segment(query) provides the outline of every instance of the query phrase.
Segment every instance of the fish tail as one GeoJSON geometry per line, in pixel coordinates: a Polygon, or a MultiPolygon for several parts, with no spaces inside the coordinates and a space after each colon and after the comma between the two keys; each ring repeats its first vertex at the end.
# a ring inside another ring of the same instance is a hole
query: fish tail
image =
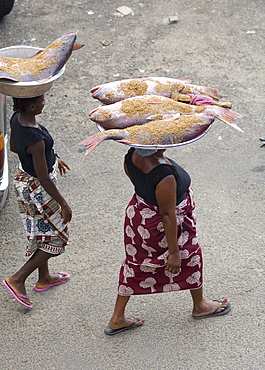
{"type": "Polygon", "coordinates": [[[227,108],[223,108],[218,106],[209,106],[211,107],[207,107],[204,111],[204,113],[212,115],[218,119],[224,122],[230,126],[241,132],[243,132],[244,131],[235,124],[235,119],[243,117],[242,116],[242,115],[232,110],[227,108]]]}
{"type": "Polygon", "coordinates": [[[89,156],[87,155],[98,145],[102,142],[102,141],[107,139],[107,136],[101,133],[97,133],[97,134],[91,136],[78,143],[78,145],[85,145],[86,149],[86,153],[85,156],[89,156]]]}
{"type": "Polygon", "coordinates": [[[185,84],[187,84],[191,83],[191,80],[190,80],[186,78],[177,78],[176,80],[181,82],[185,84]]]}

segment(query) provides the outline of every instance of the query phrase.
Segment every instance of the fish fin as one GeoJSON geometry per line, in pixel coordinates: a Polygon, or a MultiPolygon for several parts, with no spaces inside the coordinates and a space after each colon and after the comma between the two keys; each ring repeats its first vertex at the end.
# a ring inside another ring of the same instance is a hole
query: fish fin
{"type": "Polygon", "coordinates": [[[73,46],[72,50],[74,51],[79,49],[83,47],[85,44],[81,44],[75,43],[73,46]]]}
{"type": "Polygon", "coordinates": [[[185,84],[188,84],[192,81],[186,78],[178,78],[175,80],[177,80],[185,84]]]}
{"type": "Polygon", "coordinates": [[[86,153],[85,156],[89,156],[87,155],[98,145],[104,140],[107,139],[106,135],[102,135],[102,133],[98,133],[96,134],[91,136],[78,143],[78,145],[85,145],[86,149],[86,153]]]}
{"type": "Polygon", "coordinates": [[[5,79],[10,81],[10,80],[15,82],[19,82],[19,80],[14,77],[13,77],[8,73],[4,71],[0,71],[0,79],[5,79]]]}
{"type": "Polygon", "coordinates": [[[12,77],[2,76],[0,76],[0,80],[6,80],[14,82],[19,82],[19,80],[12,77]]]}
{"type": "Polygon", "coordinates": [[[204,113],[212,115],[218,119],[224,122],[230,126],[241,132],[243,132],[243,130],[236,125],[234,121],[236,120],[234,119],[240,118],[243,116],[242,115],[230,109],[216,106],[209,106],[211,107],[207,107],[204,111],[204,113]]]}
{"type": "Polygon", "coordinates": [[[77,35],[79,32],[79,30],[75,31],[70,31],[64,34],[62,37],[69,34],[73,34],[77,35]]]}
{"type": "Polygon", "coordinates": [[[42,50],[37,51],[34,55],[29,58],[31,58],[36,57],[34,56],[38,55],[44,51],[44,49],[42,50]]]}

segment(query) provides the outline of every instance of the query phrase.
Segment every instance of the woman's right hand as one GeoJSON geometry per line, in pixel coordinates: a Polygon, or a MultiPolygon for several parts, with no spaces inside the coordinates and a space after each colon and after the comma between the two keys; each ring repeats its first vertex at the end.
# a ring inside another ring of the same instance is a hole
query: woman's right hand
{"type": "Polygon", "coordinates": [[[63,219],[63,224],[67,224],[66,223],[71,221],[72,215],[72,211],[68,204],[66,203],[65,205],[61,206],[61,212],[63,219]]]}

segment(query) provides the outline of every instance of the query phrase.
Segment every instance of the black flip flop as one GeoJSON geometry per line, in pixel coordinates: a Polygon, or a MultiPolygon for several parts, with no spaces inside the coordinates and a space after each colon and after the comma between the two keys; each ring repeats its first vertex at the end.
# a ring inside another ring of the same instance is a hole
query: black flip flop
{"type": "MultiPolygon", "coordinates": [[[[142,326],[140,325],[134,327],[134,325],[139,321],[135,319],[132,319],[134,321],[128,326],[116,329],[112,329],[107,326],[106,325],[105,331],[104,329],[105,334],[109,335],[113,335],[117,334],[126,330],[137,328],[138,326],[142,326]]],[[[128,318],[130,319],[132,318],[128,318]]]]}
{"type": "Polygon", "coordinates": [[[213,313],[207,315],[199,316],[191,316],[195,319],[202,319],[212,317],[224,315],[228,313],[231,309],[231,305],[229,302],[225,309],[219,312],[217,312],[220,308],[224,301],[216,300],[214,301],[218,301],[219,303],[216,309],[213,313]]]}

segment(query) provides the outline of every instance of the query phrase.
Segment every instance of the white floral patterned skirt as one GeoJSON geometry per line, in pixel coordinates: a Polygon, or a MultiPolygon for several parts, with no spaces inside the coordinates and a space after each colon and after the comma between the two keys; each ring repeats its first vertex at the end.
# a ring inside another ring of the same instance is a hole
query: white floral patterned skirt
{"type": "MultiPolygon", "coordinates": [[[[56,255],[63,253],[69,238],[68,227],[67,225],[63,224],[63,219],[61,213],[61,207],[44,189],[37,178],[31,176],[20,168],[19,167],[14,178],[14,184],[19,206],[19,210],[26,233],[28,242],[26,248],[26,256],[30,256],[38,249],[39,249],[51,254],[56,255]]],[[[50,175],[50,177],[55,184],[57,183],[56,173],[55,169],[50,175]]]]}
{"type": "Polygon", "coordinates": [[[181,259],[181,272],[177,274],[173,274],[165,270],[168,254],[168,247],[166,237],[164,231],[162,219],[157,207],[147,202],[142,198],[134,194],[126,209],[124,228],[124,240],[126,257],[120,270],[118,292],[121,296],[148,294],[200,288],[203,282],[202,270],[203,266],[202,252],[197,238],[195,207],[192,188],[189,188],[187,197],[176,207],[176,213],[178,228],[178,242],[181,259]]]}

